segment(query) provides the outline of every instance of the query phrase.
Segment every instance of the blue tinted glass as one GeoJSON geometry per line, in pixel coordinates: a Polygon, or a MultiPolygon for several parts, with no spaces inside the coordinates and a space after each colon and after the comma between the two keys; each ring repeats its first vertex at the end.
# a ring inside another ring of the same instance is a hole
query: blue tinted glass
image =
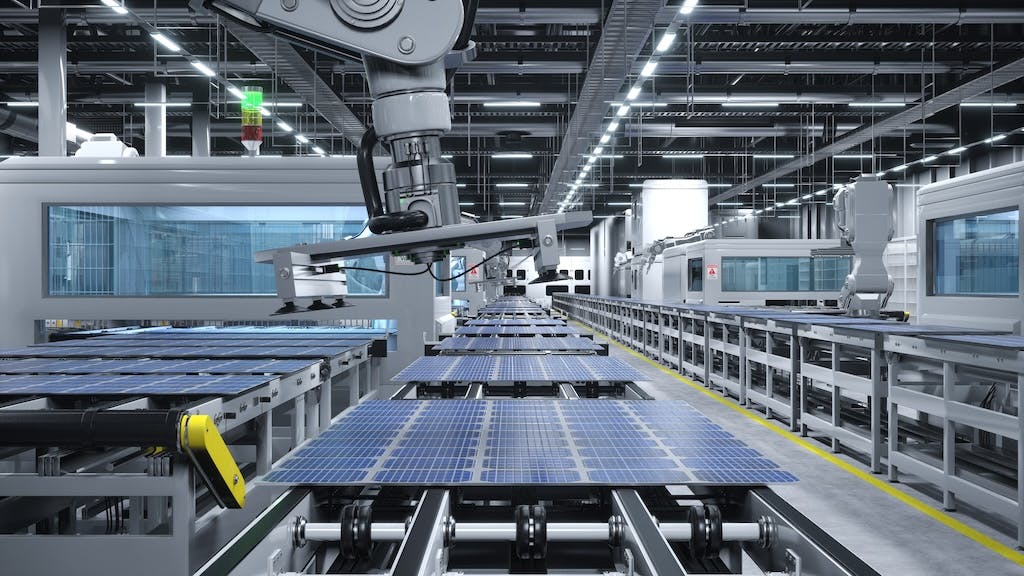
{"type": "Polygon", "coordinates": [[[966,294],[987,295],[1019,295],[1019,210],[1012,210],[998,213],[974,215],[934,222],[932,243],[933,259],[933,289],[935,294],[946,295],[966,294]]]}
{"type": "Polygon", "coordinates": [[[775,292],[812,291],[836,291],[840,290],[850,269],[851,262],[848,256],[834,257],[722,257],[722,291],[775,292]]]}
{"type": "MultiPolygon", "coordinates": [[[[275,287],[272,266],[254,262],[254,252],[297,244],[339,240],[361,233],[366,217],[365,207],[359,206],[81,206],[49,206],[48,211],[48,293],[55,296],[107,295],[130,296],[274,295],[275,287]]],[[[350,270],[347,274],[349,295],[383,295],[386,291],[385,276],[378,272],[350,270]]],[[[369,256],[345,262],[349,266],[384,270],[384,256],[369,256]]]]}
{"type": "Polygon", "coordinates": [[[466,292],[466,276],[464,275],[466,268],[466,256],[450,256],[450,277],[452,277],[451,284],[451,292],[466,292]]]}

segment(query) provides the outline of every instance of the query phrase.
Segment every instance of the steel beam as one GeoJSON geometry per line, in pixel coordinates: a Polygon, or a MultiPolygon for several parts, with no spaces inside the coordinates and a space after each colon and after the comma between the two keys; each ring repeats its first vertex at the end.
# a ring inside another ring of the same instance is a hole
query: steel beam
{"type": "Polygon", "coordinates": [[[906,127],[930,117],[965,100],[979,96],[1024,76],[1024,57],[990,72],[981,75],[937,96],[865,126],[809,154],[796,159],[710,198],[709,203],[713,204],[730,199],[803,168],[881,136],[906,127]]]}

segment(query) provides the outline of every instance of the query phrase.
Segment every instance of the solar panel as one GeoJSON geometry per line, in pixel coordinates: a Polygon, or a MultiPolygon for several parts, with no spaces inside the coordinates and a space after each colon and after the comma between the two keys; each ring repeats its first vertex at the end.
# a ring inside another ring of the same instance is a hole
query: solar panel
{"type": "Polygon", "coordinates": [[[160,339],[152,338],[141,338],[130,336],[111,336],[46,343],[52,347],[121,347],[144,346],[169,347],[314,347],[337,346],[347,347],[365,341],[365,339],[353,338],[340,339],[336,338],[328,339],[283,338],[269,339],[247,338],[234,338],[224,337],[213,339],[197,339],[175,338],[160,339]]]}
{"type": "Polygon", "coordinates": [[[204,376],[192,375],[93,375],[0,375],[0,395],[214,395],[237,395],[276,379],[267,376],[241,375],[204,376]]]}
{"type": "Polygon", "coordinates": [[[565,326],[464,326],[456,329],[454,335],[475,336],[500,335],[530,335],[561,336],[579,334],[579,330],[573,327],[565,326]]]}
{"type": "Polygon", "coordinates": [[[317,365],[308,360],[144,360],[137,359],[125,360],[69,360],[57,359],[26,358],[10,360],[0,360],[0,374],[195,374],[291,374],[317,365]]]}
{"type": "Polygon", "coordinates": [[[566,484],[631,485],[698,484],[758,484],[795,482],[797,478],[714,424],[684,401],[581,400],[521,400],[436,400],[366,401],[348,410],[328,430],[295,451],[262,479],[266,482],[311,485],[352,485],[381,484],[409,485],[566,484]],[[676,438],[685,448],[674,448],[664,438],[676,438]]]}
{"type": "Polygon", "coordinates": [[[521,325],[526,326],[563,326],[567,324],[564,321],[552,318],[510,318],[506,319],[500,318],[487,318],[483,319],[474,319],[467,322],[468,326],[486,326],[490,325],[511,326],[521,325]]]}
{"type": "Polygon", "coordinates": [[[646,380],[645,376],[621,360],[609,357],[589,355],[585,356],[563,355],[547,356],[506,355],[502,356],[436,356],[419,358],[391,379],[398,382],[431,382],[454,381],[466,382],[489,381],[493,382],[536,381],[583,382],[604,381],[631,381],[646,380]]]}
{"type": "Polygon", "coordinates": [[[345,340],[387,337],[391,331],[376,329],[334,330],[328,331],[267,329],[259,330],[245,330],[225,329],[211,330],[170,329],[166,330],[132,331],[97,336],[104,341],[111,340],[146,339],[159,340],[181,339],[188,340],[247,339],[272,340],[280,339],[295,340],[345,340]]]}
{"type": "MultiPolygon", "coordinates": [[[[0,349],[0,358],[163,358],[167,359],[180,358],[223,358],[240,359],[244,358],[285,359],[307,358],[316,359],[332,357],[343,353],[355,346],[335,347],[206,347],[158,347],[148,346],[126,347],[61,347],[46,345],[9,349],[0,349]]],[[[367,345],[370,341],[362,341],[359,345],[367,345]]]]}
{"type": "Polygon", "coordinates": [[[435,350],[448,351],[588,351],[601,349],[594,341],[588,338],[574,337],[500,337],[493,336],[485,337],[464,337],[458,336],[443,340],[440,345],[435,346],[435,350]]]}

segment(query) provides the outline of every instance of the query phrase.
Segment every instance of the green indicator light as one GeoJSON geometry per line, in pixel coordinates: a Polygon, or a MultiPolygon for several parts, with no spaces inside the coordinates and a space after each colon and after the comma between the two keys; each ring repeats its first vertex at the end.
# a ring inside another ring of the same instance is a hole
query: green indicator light
{"type": "Polygon", "coordinates": [[[258,111],[262,107],[263,101],[263,96],[262,89],[254,90],[248,88],[243,91],[243,97],[241,103],[242,109],[251,111],[255,110],[258,111]]]}

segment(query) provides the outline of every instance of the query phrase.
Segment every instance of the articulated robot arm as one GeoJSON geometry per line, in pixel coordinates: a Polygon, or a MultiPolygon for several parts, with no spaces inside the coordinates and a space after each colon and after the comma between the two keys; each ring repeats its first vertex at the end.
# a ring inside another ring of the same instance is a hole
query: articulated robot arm
{"type": "Polygon", "coordinates": [[[451,129],[450,103],[445,91],[448,71],[471,57],[475,48],[469,38],[477,0],[422,0],[205,0],[205,6],[233,20],[299,44],[363,61],[372,99],[373,126],[363,136],[357,158],[370,229],[374,236],[325,244],[296,246],[258,254],[257,261],[274,263],[279,296],[286,301],[285,311],[296,311],[294,299],[313,298],[315,310],[324,308],[320,298],[345,296],[343,259],[360,255],[386,253],[401,254],[420,264],[428,264],[443,259],[449,250],[475,240],[533,237],[540,253],[536,259],[539,277],[553,280],[558,263],[557,230],[589,225],[591,214],[537,216],[516,221],[461,224],[454,166],[441,157],[440,137],[451,129]],[[383,195],[379,192],[372,161],[373,149],[381,142],[389,148],[394,163],[385,170],[383,195]]]}

